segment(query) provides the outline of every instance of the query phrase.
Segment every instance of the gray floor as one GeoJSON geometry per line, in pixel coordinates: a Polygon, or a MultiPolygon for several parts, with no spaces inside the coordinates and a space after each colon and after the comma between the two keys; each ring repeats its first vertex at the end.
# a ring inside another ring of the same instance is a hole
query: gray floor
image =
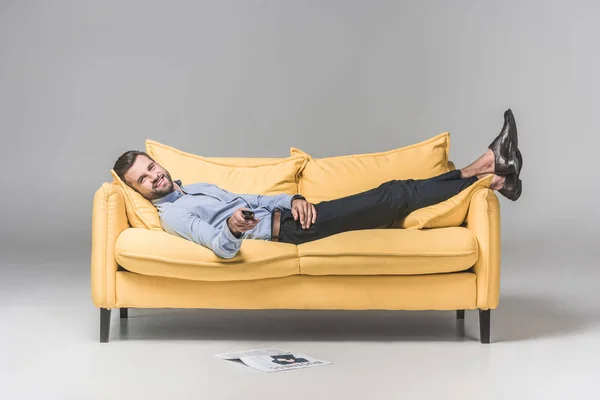
{"type": "Polygon", "coordinates": [[[3,310],[0,363],[1,399],[254,399],[258,398],[313,399],[427,399],[437,397],[469,399],[575,399],[600,398],[597,382],[600,375],[600,291],[598,285],[600,273],[596,265],[567,265],[560,262],[523,265],[509,259],[504,261],[500,307],[492,313],[492,345],[481,345],[478,339],[478,314],[468,310],[464,324],[457,321],[453,312],[232,311],[210,310],[131,310],[128,322],[119,321],[117,311],[112,314],[111,344],[98,343],[98,311],[90,301],[88,260],[48,261],[33,259],[4,263],[0,283],[0,300],[3,310]],[[268,346],[279,347],[304,353],[333,362],[330,366],[268,374],[213,357],[215,353],[268,346]]]}

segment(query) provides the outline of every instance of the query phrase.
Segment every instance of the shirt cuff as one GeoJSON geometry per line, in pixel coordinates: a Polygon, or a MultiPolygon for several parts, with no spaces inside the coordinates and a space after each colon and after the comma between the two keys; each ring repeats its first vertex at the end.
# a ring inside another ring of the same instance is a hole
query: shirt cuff
{"type": "Polygon", "coordinates": [[[224,221],[224,226],[222,230],[223,232],[224,230],[225,237],[229,240],[234,242],[238,242],[242,240],[243,236],[243,232],[242,232],[240,237],[238,238],[232,233],[229,227],[227,222],[229,218],[224,221]]]}
{"type": "Polygon", "coordinates": [[[299,194],[296,194],[291,198],[290,203],[290,210],[292,205],[292,204],[294,200],[299,199],[306,200],[305,197],[299,194]]]}

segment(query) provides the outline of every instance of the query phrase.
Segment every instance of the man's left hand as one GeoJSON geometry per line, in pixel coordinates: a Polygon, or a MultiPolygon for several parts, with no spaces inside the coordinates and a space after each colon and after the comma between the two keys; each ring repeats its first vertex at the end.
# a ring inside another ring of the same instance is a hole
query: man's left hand
{"type": "Polygon", "coordinates": [[[303,199],[295,199],[292,203],[292,213],[294,217],[294,220],[299,220],[303,229],[308,229],[312,223],[313,225],[316,221],[317,215],[314,205],[310,203],[303,199]]]}

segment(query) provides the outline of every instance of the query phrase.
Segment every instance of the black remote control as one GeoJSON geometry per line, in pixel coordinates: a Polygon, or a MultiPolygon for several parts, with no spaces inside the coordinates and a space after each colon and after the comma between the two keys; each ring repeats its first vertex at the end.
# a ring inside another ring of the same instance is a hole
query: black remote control
{"type": "Polygon", "coordinates": [[[241,210],[242,212],[243,218],[247,220],[251,220],[254,219],[254,212],[249,210],[241,210]]]}

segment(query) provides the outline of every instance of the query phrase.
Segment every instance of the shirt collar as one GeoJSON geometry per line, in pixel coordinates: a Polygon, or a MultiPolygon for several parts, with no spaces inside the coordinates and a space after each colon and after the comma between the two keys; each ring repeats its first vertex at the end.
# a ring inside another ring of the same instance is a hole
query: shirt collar
{"type": "MultiPolygon", "coordinates": [[[[176,189],[170,193],[162,197],[157,199],[151,200],[154,206],[158,206],[163,204],[166,203],[170,203],[174,202],[185,194],[180,191],[176,189]]],[[[181,188],[182,184],[181,180],[176,180],[173,182],[180,186],[181,188]]]]}

